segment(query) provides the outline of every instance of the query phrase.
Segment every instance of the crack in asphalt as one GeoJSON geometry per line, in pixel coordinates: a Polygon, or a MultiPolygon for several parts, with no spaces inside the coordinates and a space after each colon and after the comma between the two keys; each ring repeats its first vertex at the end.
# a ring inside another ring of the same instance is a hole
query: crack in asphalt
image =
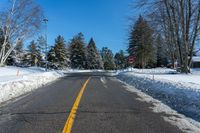
{"type": "MultiPolygon", "coordinates": [[[[113,114],[119,114],[121,113],[128,114],[131,113],[129,114],[137,113],[135,114],[140,113],[149,112],[147,111],[136,110],[124,111],[92,111],[82,110],[78,110],[77,113],[95,113],[99,114],[97,113],[113,114]]],[[[38,115],[36,114],[40,115],[41,113],[41,115],[45,114],[44,115],[63,114],[70,113],[70,111],[66,111],[62,112],[27,112],[11,113],[6,113],[0,114],[0,116],[5,115],[12,115],[10,116],[17,115],[35,115],[33,114],[38,115]]]]}

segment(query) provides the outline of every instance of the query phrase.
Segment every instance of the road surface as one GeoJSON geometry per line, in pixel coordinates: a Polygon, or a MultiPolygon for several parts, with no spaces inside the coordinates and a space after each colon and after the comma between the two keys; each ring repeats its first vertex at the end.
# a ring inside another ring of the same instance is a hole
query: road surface
{"type": "Polygon", "coordinates": [[[124,88],[126,88],[123,83],[119,82],[113,77],[105,73],[87,73],[83,74],[71,74],[55,82],[45,86],[35,91],[21,97],[11,102],[0,107],[0,133],[61,133],[66,131],[63,130],[72,127],[67,132],[76,133],[181,133],[181,131],[176,127],[164,121],[162,117],[164,114],[155,113],[149,108],[153,106],[149,103],[142,102],[137,100],[137,95],[129,92],[124,88]],[[89,83],[86,83],[87,79],[89,83]]]}

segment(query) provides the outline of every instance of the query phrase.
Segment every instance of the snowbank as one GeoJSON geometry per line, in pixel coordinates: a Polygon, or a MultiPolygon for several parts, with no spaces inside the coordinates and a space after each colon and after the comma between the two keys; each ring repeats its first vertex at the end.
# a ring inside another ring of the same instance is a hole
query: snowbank
{"type": "Polygon", "coordinates": [[[142,74],[177,74],[177,71],[173,69],[166,68],[162,68],[148,69],[139,69],[133,68],[129,68],[121,71],[128,72],[132,72],[142,74]]]}
{"type": "Polygon", "coordinates": [[[34,90],[44,85],[57,79],[62,76],[62,73],[57,73],[59,72],[53,71],[45,72],[44,69],[35,67],[27,68],[9,67],[0,67],[0,103],[1,103],[29,92],[34,90]]]}
{"type": "MultiPolygon", "coordinates": [[[[119,79],[133,86],[151,96],[156,99],[160,100],[161,101],[165,104],[169,106],[173,109],[182,114],[195,120],[200,121],[200,101],[199,103],[200,95],[200,75],[195,75],[191,74],[187,75],[181,74],[166,74],[170,71],[166,70],[166,71],[163,75],[162,71],[159,75],[159,73],[153,73],[149,72],[148,75],[146,72],[145,74],[132,72],[122,72],[116,77],[119,79]]],[[[148,70],[142,70],[144,71],[150,71],[148,70]]]]}

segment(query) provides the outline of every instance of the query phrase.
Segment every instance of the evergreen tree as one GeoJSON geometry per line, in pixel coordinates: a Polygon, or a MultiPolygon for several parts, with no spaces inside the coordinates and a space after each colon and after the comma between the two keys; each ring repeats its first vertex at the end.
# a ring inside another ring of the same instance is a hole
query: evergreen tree
{"type": "Polygon", "coordinates": [[[153,41],[153,31],[152,29],[148,24],[147,22],[141,15],[138,20],[136,22],[131,30],[129,38],[129,46],[128,51],[130,55],[135,57],[135,64],[137,67],[144,68],[148,66],[153,66],[156,62],[156,50],[153,41]]]}
{"type": "Polygon", "coordinates": [[[124,52],[125,51],[121,50],[117,53],[116,52],[114,59],[115,59],[116,69],[124,69],[127,65],[127,60],[125,54],[124,56],[124,52]]]}
{"type": "Polygon", "coordinates": [[[96,47],[96,45],[92,37],[87,47],[87,68],[90,69],[103,69],[103,63],[100,55],[96,47]]]}
{"type": "Polygon", "coordinates": [[[41,61],[41,57],[40,52],[38,48],[36,43],[34,42],[36,41],[31,41],[30,45],[28,47],[28,53],[27,57],[31,58],[30,59],[28,64],[30,64],[32,66],[38,66],[40,61],[41,61]]]}
{"type": "Polygon", "coordinates": [[[22,59],[22,66],[30,67],[31,65],[31,53],[30,55],[29,50],[24,50],[24,55],[22,59]]]}
{"type": "Polygon", "coordinates": [[[57,60],[55,51],[54,46],[52,46],[47,55],[48,65],[49,68],[57,69],[58,67],[57,61],[58,59],[57,60]]]}
{"type": "Polygon", "coordinates": [[[115,68],[115,64],[112,51],[106,47],[103,47],[101,52],[102,60],[103,58],[104,68],[106,70],[114,70],[115,68]]]}
{"type": "Polygon", "coordinates": [[[70,53],[71,67],[74,68],[78,69],[82,69],[86,68],[86,53],[85,48],[84,37],[82,33],[80,33],[77,35],[71,40],[70,45],[70,53]]]}
{"type": "Polygon", "coordinates": [[[22,40],[20,41],[19,41],[15,48],[14,52],[15,54],[15,64],[18,66],[23,66],[23,62],[25,54],[24,47],[23,49],[24,45],[22,40]]]}
{"type": "Polygon", "coordinates": [[[54,48],[56,60],[55,60],[58,65],[58,67],[62,69],[68,67],[69,67],[70,63],[69,56],[69,54],[66,48],[65,41],[63,37],[59,35],[55,40],[55,44],[54,48]]]}
{"type": "Polygon", "coordinates": [[[46,65],[46,44],[47,46],[46,42],[47,43],[45,38],[43,36],[39,36],[37,40],[37,46],[42,58],[41,59],[39,63],[41,67],[45,67],[46,65]]]}
{"type": "Polygon", "coordinates": [[[46,40],[43,36],[39,36],[37,40],[38,48],[39,49],[41,54],[45,55],[46,49],[46,40]]]}

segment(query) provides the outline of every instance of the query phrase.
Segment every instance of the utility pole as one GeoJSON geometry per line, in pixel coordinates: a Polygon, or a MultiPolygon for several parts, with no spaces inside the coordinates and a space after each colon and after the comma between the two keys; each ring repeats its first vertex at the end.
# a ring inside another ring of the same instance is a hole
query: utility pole
{"type": "Polygon", "coordinates": [[[45,48],[45,71],[49,70],[48,69],[47,67],[48,67],[47,55],[48,49],[48,45],[47,40],[48,42],[47,33],[47,27],[48,19],[44,18],[46,19],[43,19],[43,20],[45,24],[45,43],[46,41],[45,48]]]}

